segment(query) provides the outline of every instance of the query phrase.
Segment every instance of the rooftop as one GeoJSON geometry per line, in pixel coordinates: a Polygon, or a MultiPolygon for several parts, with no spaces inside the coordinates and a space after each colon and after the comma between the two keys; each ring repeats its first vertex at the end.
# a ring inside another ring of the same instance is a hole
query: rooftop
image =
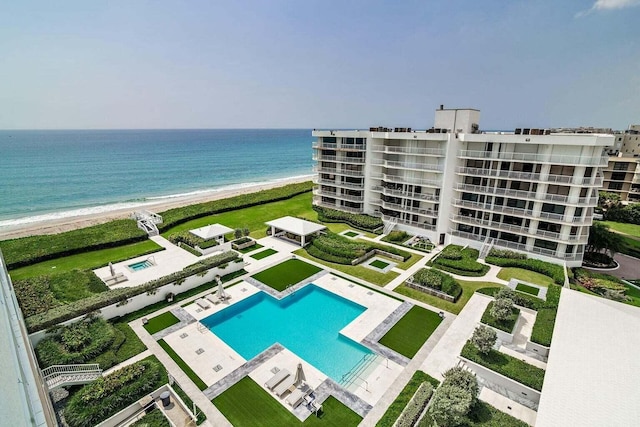
{"type": "Polygon", "coordinates": [[[266,222],[266,224],[275,228],[301,236],[306,236],[317,232],[326,229],[327,227],[323,225],[290,216],[285,216],[272,221],[266,222]]]}
{"type": "Polygon", "coordinates": [[[234,231],[234,230],[230,228],[220,224],[212,224],[210,225],[191,230],[189,231],[193,234],[205,240],[213,239],[234,231]]]}

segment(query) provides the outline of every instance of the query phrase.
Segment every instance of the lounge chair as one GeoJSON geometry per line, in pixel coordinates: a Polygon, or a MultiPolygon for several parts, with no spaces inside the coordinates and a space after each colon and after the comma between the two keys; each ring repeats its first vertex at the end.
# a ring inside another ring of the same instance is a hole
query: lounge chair
{"type": "Polygon", "coordinates": [[[273,390],[273,391],[278,397],[282,397],[287,391],[293,391],[295,388],[295,376],[291,375],[287,377],[276,386],[273,390]]]}
{"type": "Polygon", "coordinates": [[[265,383],[265,387],[270,390],[271,390],[279,384],[284,380],[292,374],[287,370],[285,369],[282,370],[278,371],[275,375],[265,383]]]}
{"type": "Polygon", "coordinates": [[[205,296],[205,299],[212,303],[212,304],[216,305],[220,303],[220,302],[215,296],[215,294],[209,294],[205,296]]]}
{"type": "Polygon", "coordinates": [[[202,298],[200,298],[195,301],[195,302],[198,306],[204,309],[206,309],[210,308],[210,304],[205,300],[202,298]]]}
{"type": "Polygon", "coordinates": [[[295,409],[302,403],[305,397],[312,393],[312,389],[305,384],[299,387],[292,391],[292,393],[287,397],[286,402],[295,409]]]}

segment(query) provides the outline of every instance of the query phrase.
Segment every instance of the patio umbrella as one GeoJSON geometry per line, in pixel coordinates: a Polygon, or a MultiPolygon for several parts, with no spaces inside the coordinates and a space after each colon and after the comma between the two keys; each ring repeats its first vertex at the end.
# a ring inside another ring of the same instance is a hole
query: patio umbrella
{"type": "Polygon", "coordinates": [[[111,275],[111,276],[115,276],[115,270],[113,266],[112,262],[109,262],[109,267],[111,275]]]}
{"type": "Polygon", "coordinates": [[[300,362],[297,367],[295,378],[295,385],[298,386],[306,380],[302,365],[300,362]]]}

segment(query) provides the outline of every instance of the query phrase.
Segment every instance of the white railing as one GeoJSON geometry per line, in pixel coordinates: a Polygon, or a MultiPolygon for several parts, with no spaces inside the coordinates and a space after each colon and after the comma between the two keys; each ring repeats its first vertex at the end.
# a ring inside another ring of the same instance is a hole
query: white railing
{"type": "Polygon", "coordinates": [[[317,196],[323,196],[342,199],[344,200],[355,201],[362,201],[364,200],[364,196],[357,196],[341,194],[337,192],[324,191],[319,189],[313,189],[313,194],[317,196]]]}
{"type": "Polygon", "coordinates": [[[332,204],[320,201],[321,200],[314,200],[314,204],[320,206],[342,211],[353,213],[363,213],[363,208],[354,208],[343,206],[339,206],[332,204]]]}
{"type": "Polygon", "coordinates": [[[531,181],[553,183],[563,183],[571,185],[591,186],[598,187],[602,186],[602,177],[577,177],[566,175],[559,175],[503,170],[482,168],[458,167],[456,172],[462,175],[503,178],[531,181]]]}
{"type": "Polygon", "coordinates": [[[574,217],[566,220],[564,214],[560,214],[545,212],[540,212],[534,215],[534,211],[529,209],[518,208],[501,205],[493,205],[458,199],[454,199],[452,203],[457,207],[476,209],[493,213],[499,213],[515,215],[533,219],[547,219],[560,222],[579,225],[585,224],[590,224],[592,220],[592,216],[580,217],[574,217]]]}
{"type": "Polygon", "coordinates": [[[327,185],[347,188],[360,189],[364,189],[364,183],[358,184],[342,182],[337,181],[318,178],[316,177],[313,181],[314,183],[319,184],[323,184],[327,185]]]}
{"type": "Polygon", "coordinates": [[[431,209],[423,209],[412,207],[399,205],[399,204],[392,203],[382,200],[381,204],[384,208],[398,211],[403,212],[407,212],[414,213],[419,215],[426,216],[434,218],[438,217],[438,212],[431,209]]]}
{"type": "Polygon", "coordinates": [[[409,185],[416,185],[436,187],[440,188],[441,184],[441,180],[431,180],[419,178],[405,177],[394,175],[382,173],[383,174],[372,174],[372,179],[379,179],[387,182],[391,182],[409,185]]]}
{"type": "MultiPolygon", "coordinates": [[[[569,204],[587,204],[591,198],[588,197],[582,197],[574,198],[574,201],[569,195],[547,194],[538,194],[532,191],[514,190],[505,188],[491,187],[469,184],[457,184],[455,189],[466,191],[475,192],[492,195],[501,195],[510,196],[516,198],[549,201],[554,201],[569,204]]],[[[590,204],[587,206],[595,206],[597,197],[593,197],[590,204]]]]}
{"type": "Polygon", "coordinates": [[[387,168],[404,169],[411,169],[423,171],[436,172],[440,172],[444,170],[444,166],[443,165],[428,163],[423,163],[403,162],[386,160],[372,160],[371,163],[376,166],[382,166],[387,168]]]}
{"type": "Polygon", "coordinates": [[[398,197],[416,200],[438,202],[440,197],[434,194],[424,193],[418,193],[398,190],[394,190],[381,186],[373,186],[372,189],[374,191],[380,192],[385,195],[398,197]]]}
{"type": "Polygon", "coordinates": [[[365,163],[365,158],[360,158],[344,156],[332,156],[321,154],[312,154],[312,160],[317,161],[328,161],[332,162],[351,163],[356,163],[361,164],[365,163]]]}
{"type": "Polygon", "coordinates": [[[421,148],[390,146],[375,145],[372,149],[377,152],[396,154],[422,155],[443,156],[445,155],[445,149],[429,148],[421,148]]]}
{"type": "Polygon", "coordinates": [[[318,166],[314,166],[313,171],[320,173],[325,173],[337,175],[353,176],[360,177],[364,177],[364,171],[358,171],[346,170],[334,168],[330,168],[318,166]]]}
{"type": "Polygon", "coordinates": [[[49,390],[65,385],[81,384],[91,382],[100,377],[102,372],[98,364],[83,364],[79,365],[57,365],[51,366],[42,370],[42,376],[49,390]]]}
{"type": "Polygon", "coordinates": [[[528,153],[502,152],[472,150],[459,150],[458,157],[466,158],[487,159],[493,159],[549,163],[571,165],[604,166],[608,165],[608,156],[599,157],[590,156],[586,157],[581,157],[573,155],[544,154],[528,153]]]}
{"type": "Polygon", "coordinates": [[[435,230],[436,226],[430,224],[415,222],[416,221],[405,220],[401,218],[391,216],[383,214],[380,214],[380,217],[385,221],[390,221],[395,220],[398,224],[402,224],[411,226],[428,230],[435,230]]]}

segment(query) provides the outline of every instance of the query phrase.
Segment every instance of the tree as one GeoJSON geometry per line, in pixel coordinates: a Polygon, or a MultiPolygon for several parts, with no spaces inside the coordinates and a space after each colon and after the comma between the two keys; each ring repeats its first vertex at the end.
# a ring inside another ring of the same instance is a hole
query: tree
{"type": "Polygon", "coordinates": [[[242,237],[242,229],[238,228],[236,228],[234,232],[235,238],[238,239],[242,237]]]}
{"type": "Polygon", "coordinates": [[[474,401],[472,394],[466,390],[453,384],[447,384],[445,381],[437,390],[432,399],[430,410],[431,414],[439,427],[450,427],[462,424],[474,401]]]}
{"type": "Polygon", "coordinates": [[[599,253],[603,250],[610,253],[611,259],[618,252],[619,252],[623,245],[623,238],[618,234],[609,230],[608,226],[600,222],[595,222],[590,228],[590,231],[586,249],[587,249],[587,252],[599,253]]]}
{"type": "Polygon", "coordinates": [[[598,191],[598,205],[603,208],[608,209],[619,204],[620,200],[620,195],[614,192],[598,191]]]}
{"type": "Polygon", "coordinates": [[[488,354],[495,344],[497,339],[497,333],[491,328],[484,326],[479,326],[475,329],[470,341],[475,345],[479,352],[483,354],[488,354]]]}
{"type": "Polygon", "coordinates": [[[243,232],[244,236],[249,236],[250,232],[249,228],[245,227],[244,229],[243,227],[243,232]]]}
{"type": "Polygon", "coordinates": [[[470,393],[475,401],[479,393],[479,389],[476,375],[472,372],[461,367],[455,367],[448,370],[443,373],[444,383],[453,385],[462,388],[470,393]]]}
{"type": "Polygon", "coordinates": [[[496,320],[501,321],[507,320],[512,314],[513,300],[506,298],[499,298],[494,301],[491,310],[490,308],[490,313],[496,320]]]}

